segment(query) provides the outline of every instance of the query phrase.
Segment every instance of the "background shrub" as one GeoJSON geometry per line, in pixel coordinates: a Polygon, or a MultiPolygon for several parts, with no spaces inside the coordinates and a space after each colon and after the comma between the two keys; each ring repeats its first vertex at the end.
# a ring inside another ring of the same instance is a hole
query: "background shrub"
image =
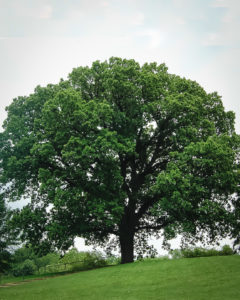
{"type": "Polygon", "coordinates": [[[183,258],[182,250],[180,249],[174,249],[173,251],[172,249],[169,253],[169,255],[170,255],[172,259],[176,259],[183,258]]]}
{"type": "Polygon", "coordinates": [[[185,258],[204,257],[214,256],[225,255],[232,255],[235,253],[229,245],[224,245],[221,250],[217,250],[213,248],[209,249],[207,249],[200,247],[193,248],[177,249],[170,251],[170,253],[169,253],[173,259],[185,258]]]}
{"type": "Polygon", "coordinates": [[[122,259],[118,256],[113,255],[109,255],[106,259],[107,266],[108,265],[115,265],[120,264],[121,260],[122,259]]]}
{"type": "Polygon", "coordinates": [[[107,265],[107,263],[103,256],[100,252],[86,252],[86,254],[83,260],[83,265],[84,269],[91,269],[96,268],[103,267],[107,265]]]}
{"type": "Polygon", "coordinates": [[[12,255],[8,251],[4,250],[2,251],[0,251],[0,275],[5,272],[9,270],[11,266],[12,259],[12,255]]]}
{"type": "Polygon", "coordinates": [[[222,248],[221,252],[220,250],[220,255],[233,255],[234,253],[233,249],[228,245],[224,245],[222,248]]]}
{"type": "Polygon", "coordinates": [[[23,262],[23,263],[15,265],[13,268],[13,275],[16,276],[23,276],[35,274],[34,273],[36,269],[36,266],[32,260],[28,259],[23,262]]]}
{"type": "Polygon", "coordinates": [[[79,271],[93,269],[103,267],[107,265],[108,264],[107,261],[100,252],[81,252],[81,259],[83,260],[76,262],[72,262],[71,264],[71,268],[70,270],[74,272],[79,271]]]}

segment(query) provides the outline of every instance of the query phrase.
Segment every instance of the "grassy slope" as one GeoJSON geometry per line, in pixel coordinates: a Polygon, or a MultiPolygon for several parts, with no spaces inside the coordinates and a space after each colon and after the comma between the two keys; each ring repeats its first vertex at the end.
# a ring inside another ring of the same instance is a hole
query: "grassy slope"
{"type": "Polygon", "coordinates": [[[54,300],[88,299],[101,300],[131,299],[146,300],[154,299],[177,300],[198,300],[202,299],[215,300],[213,299],[221,300],[240,299],[240,291],[239,287],[240,279],[240,256],[227,256],[223,257],[215,257],[184,259],[163,261],[159,260],[155,260],[123,265],[88,271],[73,274],[45,280],[32,282],[17,286],[6,288],[0,288],[0,300],[14,299],[19,300],[37,299],[45,300],[49,299],[54,300]]]}

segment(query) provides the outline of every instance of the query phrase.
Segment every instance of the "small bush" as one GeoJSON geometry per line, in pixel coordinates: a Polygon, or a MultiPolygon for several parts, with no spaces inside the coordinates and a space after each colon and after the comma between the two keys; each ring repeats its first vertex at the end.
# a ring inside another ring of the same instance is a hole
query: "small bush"
{"type": "Polygon", "coordinates": [[[164,255],[157,257],[156,260],[169,260],[169,256],[167,255],[164,255]]]}
{"type": "Polygon", "coordinates": [[[228,245],[224,245],[222,248],[221,252],[220,250],[220,255],[233,255],[234,253],[234,252],[230,246],[228,245]]]}
{"type": "Polygon", "coordinates": [[[101,253],[97,252],[86,252],[86,255],[83,260],[83,265],[85,269],[90,269],[102,267],[106,266],[107,264],[106,260],[103,257],[101,253]]]}
{"type": "Polygon", "coordinates": [[[199,247],[193,248],[189,248],[172,250],[170,253],[173,259],[184,258],[204,257],[214,256],[227,255],[233,255],[234,253],[230,246],[226,245],[222,247],[222,250],[217,250],[213,248],[211,249],[207,249],[199,247]]]}
{"type": "Polygon", "coordinates": [[[171,255],[172,259],[178,259],[183,258],[183,255],[181,250],[179,249],[176,249],[172,250],[168,253],[171,255]]]}
{"type": "Polygon", "coordinates": [[[4,250],[0,252],[0,275],[5,272],[9,270],[11,266],[12,258],[12,256],[8,251],[4,250]]]}
{"type": "Polygon", "coordinates": [[[219,251],[213,248],[211,249],[207,249],[205,253],[205,256],[218,256],[219,255],[219,251]]]}
{"type": "Polygon", "coordinates": [[[122,259],[118,256],[113,255],[109,256],[108,256],[106,260],[106,263],[109,265],[115,265],[120,264],[121,260],[122,259]]]}
{"type": "Polygon", "coordinates": [[[84,270],[84,267],[82,262],[75,262],[77,263],[72,263],[71,267],[71,271],[74,272],[76,272],[84,270]]]}
{"type": "Polygon", "coordinates": [[[192,249],[185,248],[187,249],[182,249],[181,251],[184,258],[190,258],[195,257],[194,250],[192,249]]]}
{"type": "Polygon", "coordinates": [[[218,250],[214,249],[208,249],[197,247],[198,248],[190,249],[183,249],[182,252],[184,258],[204,257],[215,256],[216,256],[220,255],[218,250]]]}
{"type": "Polygon", "coordinates": [[[71,271],[75,272],[78,271],[93,269],[103,267],[107,265],[107,261],[104,258],[100,252],[84,252],[80,253],[82,254],[81,261],[71,263],[71,271]]]}
{"type": "MultiPolygon", "coordinates": [[[[192,252],[191,257],[199,257],[206,256],[206,249],[200,248],[196,247],[198,248],[194,248],[192,252]]],[[[190,252],[189,253],[190,255],[190,252]]]]}
{"type": "Polygon", "coordinates": [[[23,263],[15,265],[13,269],[13,275],[17,277],[18,276],[23,276],[35,274],[34,273],[36,269],[36,267],[34,263],[34,262],[28,259],[23,262],[23,263]]]}
{"type": "Polygon", "coordinates": [[[79,251],[75,248],[71,248],[73,249],[68,250],[62,258],[61,257],[60,263],[71,263],[76,262],[82,260],[82,259],[85,254],[84,252],[77,252],[79,251]]]}

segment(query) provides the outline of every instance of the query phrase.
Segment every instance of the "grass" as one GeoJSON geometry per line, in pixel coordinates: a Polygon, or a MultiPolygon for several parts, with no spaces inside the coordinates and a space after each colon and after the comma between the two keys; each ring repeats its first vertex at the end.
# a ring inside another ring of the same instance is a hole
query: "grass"
{"type": "Polygon", "coordinates": [[[119,299],[130,300],[149,300],[153,299],[166,300],[222,300],[240,299],[240,291],[239,287],[240,277],[240,256],[223,256],[221,257],[211,257],[171,260],[148,260],[131,264],[116,266],[77,273],[38,281],[30,282],[21,285],[4,288],[0,288],[0,300],[7,300],[14,299],[18,300],[39,299],[63,300],[82,299],[95,300],[108,299],[115,300],[119,299]]]}

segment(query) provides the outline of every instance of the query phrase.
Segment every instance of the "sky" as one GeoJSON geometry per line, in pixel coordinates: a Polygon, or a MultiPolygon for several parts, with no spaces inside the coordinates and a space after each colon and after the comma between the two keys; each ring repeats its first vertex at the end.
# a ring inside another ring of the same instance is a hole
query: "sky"
{"type": "Polygon", "coordinates": [[[170,72],[197,81],[208,92],[216,91],[221,95],[225,108],[236,112],[236,130],[240,133],[240,107],[238,103],[238,89],[240,73],[240,0],[234,0],[64,0],[0,0],[0,86],[1,90],[0,113],[0,124],[6,117],[5,107],[10,104],[13,98],[30,94],[38,84],[44,86],[49,83],[57,83],[61,77],[65,79],[74,67],[89,65],[96,60],[105,60],[112,56],[118,56],[124,58],[133,58],[141,63],[155,61],[159,63],[165,62],[170,72]]]}
{"type": "Polygon", "coordinates": [[[90,65],[95,60],[103,61],[113,56],[125,58],[132,58],[140,63],[149,62],[166,63],[170,72],[196,81],[208,92],[216,91],[221,95],[226,110],[233,110],[236,114],[236,131],[240,134],[240,107],[238,101],[240,70],[240,0],[235,0],[0,0],[0,86],[1,90],[0,109],[0,125],[6,117],[5,107],[9,105],[15,97],[29,95],[37,85],[45,86],[49,83],[58,83],[61,77],[65,80],[74,67],[90,65]]]}

